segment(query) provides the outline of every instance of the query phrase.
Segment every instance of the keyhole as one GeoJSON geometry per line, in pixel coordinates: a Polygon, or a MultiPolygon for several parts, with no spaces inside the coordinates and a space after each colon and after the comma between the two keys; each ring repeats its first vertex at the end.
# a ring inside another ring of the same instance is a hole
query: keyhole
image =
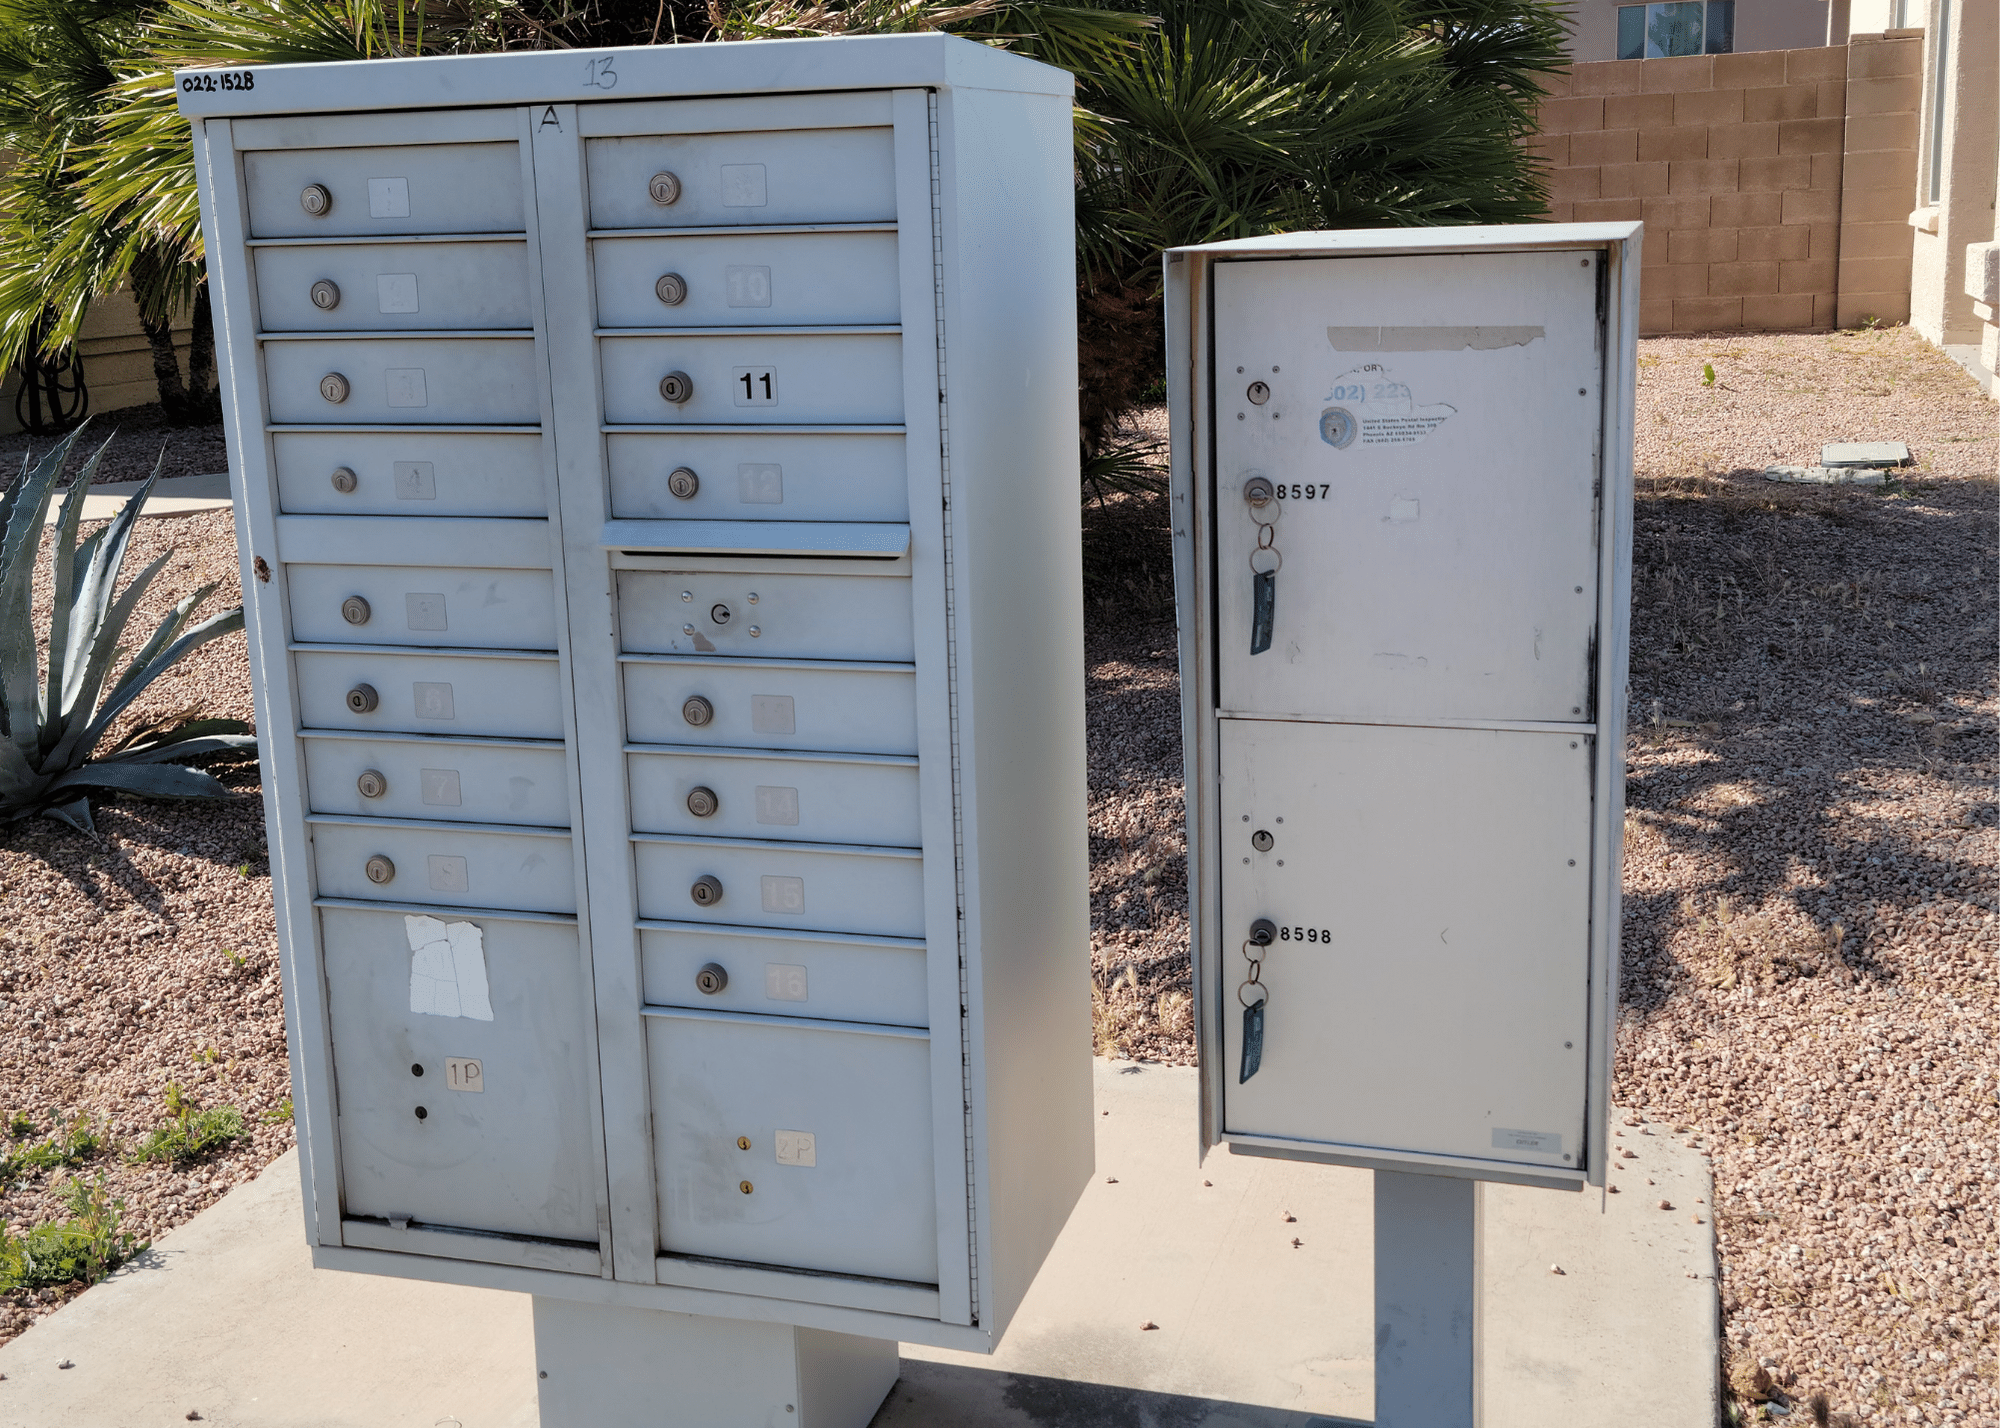
{"type": "Polygon", "coordinates": [[[1272,834],[1265,830],[1260,829],[1253,833],[1251,841],[1254,849],[1259,852],[1267,852],[1273,847],[1274,841],[1272,834]]]}
{"type": "Polygon", "coordinates": [[[1247,398],[1252,404],[1262,406],[1270,401],[1271,393],[1270,386],[1261,380],[1251,383],[1248,387],[1246,393],[1247,398]]]}

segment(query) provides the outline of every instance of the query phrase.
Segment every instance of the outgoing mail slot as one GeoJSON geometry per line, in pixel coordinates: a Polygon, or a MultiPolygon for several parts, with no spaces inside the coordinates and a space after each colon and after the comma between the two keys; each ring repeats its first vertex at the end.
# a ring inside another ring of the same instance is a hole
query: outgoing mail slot
{"type": "Polygon", "coordinates": [[[599,240],[593,250],[599,324],[606,327],[728,327],[836,324],[893,324],[899,321],[900,295],[895,231],[868,233],[764,234],[599,240]]]}
{"type": "Polygon", "coordinates": [[[553,655],[507,658],[425,652],[405,654],[382,648],[350,651],[322,647],[294,652],[301,725],[306,728],[443,735],[557,739],[564,738],[563,700],[559,695],[557,659],[553,655]]]}
{"type": "Polygon", "coordinates": [[[929,1040],[924,1034],[743,1018],[716,1019],[662,1009],[647,1019],[662,1247],[667,1252],[924,1283],[937,1278],[936,1203],[930,1128],[929,1040]]]}
{"type": "Polygon", "coordinates": [[[586,162],[593,228],[722,226],[884,221],[896,218],[892,129],[881,127],[599,138],[586,141],[586,162]],[[654,183],[662,174],[673,176],[671,187],[654,183]]]}
{"type": "Polygon", "coordinates": [[[916,938],[924,932],[922,862],[916,850],[793,844],[733,839],[709,840],[635,834],[633,838],[641,917],[916,938]],[[722,890],[704,905],[692,890],[703,877],[715,880],[722,890]]]}
{"type": "Polygon", "coordinates": [[[459,922],[340,908],[320,910],[341,1156],[343,1206],[346,1215],[598,1243],[601,1161],[592,1128],[587,988],[575,926],[494,917],[459,922]],[[450,1084],[447,1061],[479,1063],[478,1090],[450,1084]]]}
{"type": "Polygon", "coordinates": [[[550,504],[544,482],[544,445],[540,433],[279,431],[272,436],[280,507],[284,513],[422,516],[545,517],[550,504]]]}
{"type": "Polygon", "coordinates": [[[904,522],[909,520],[908,478],[903,436],[888,433],[816,434],[747,431],[739,433],[696,432],[659,434],[613,433],[606,437],[612,510],[620,518],[904,522]],[[694,476],[694,490],[684,497],[672,483],[677,471],[694,476]]]}
{"type": "Polygon", "coordinates": [[[786,758],[717,750],[680,753],[631,753],[628,758],[632,827],[639,831],[835,843],[858,843],[916,847],[921,845],[918,772],[915,758],[824,754],[786,758]]]}
{"type": "Polygon", "coordinates": [[[576,911],[575,872],[568,833],[531,834],[526,831],[315,815],[309,818],[318,891],[323,896],[448,906],[472,906],[568,914],[576,911]]]}
{"type": "Polygon", "coordinates": [[[643,742],[900,754],[915,754],[917,746],[915,675],[908,665],[842,665],[834,662],[722,660],[629,656],[622,660],[627,728],[630,738],[643,742]]]}
{"type": "Polygon", "coordinates": [[[821,934],[786,934],[769,930],[723,927],[699,930],[648,926],[641,931],[644,1000],[651,1003],[713,1010],[910,1026],[928,1026],[928,997],[924,943],[917,939],[832,937],[821,934]],[[723,984],[713,992],[697,980],[704,969],[721,968],[723,984]]]}
{"type": "Polygon", "coordinates": [[[526,243],[512,241],[316,246],[262,246],[253,250],[261,325],[265,331],[345,331],[531,328],[526,243]]]}
{"type": "Polygon", "coordinates": [[[791,332],[764,336],[604,337],[600,342],[605,418],[616,424],[893,424],[903,422],[902,338],[891,334],[816,335],[791,332]],[[671,400],[661,392],[662,379],[678,371],[692,380],[692,393],[684,400],[671,400]]]}
{"type": "Polygon", "coordinates": [[[263,349],[270,415],[273,422],[301,424],[474,424],[530,425],[540,421],[540,388],[536,378],[532,338],[333,339],[266,340],[263,349]]]}
{"type": "Polygon", "coordinates": [[[441,647],[555,649],[557,645],[553,579],[547,570],[300,565],[286,567],[294,637],[304,641],[441,647]]]}
{"type": "Polygon", "coordinates": [[[910,582],[901,576],[624,571],[618,573],[618,609],[623,648],[636,653],[717,653],[777,658],[800,657],[904,662],[915,658],[910,582]]]}
{"type": "Polygon", "coordinates": [[[405,735],[366,739],[314,736],[303,739],[310,807],[317,813],[568,827],[571,816],[565,754],[561,745],[514,742],[457,742],[422,736],[405,735]]]}
{"type": "Polygon", "coordinates": [[[386,235],[433,233],[521,232],[525,229],[520,150],[515,143],[250,151],[243,155],[251,234],[256,237],[386,235]],[[323,189],[325,204],[307,189],[323,189]]]}

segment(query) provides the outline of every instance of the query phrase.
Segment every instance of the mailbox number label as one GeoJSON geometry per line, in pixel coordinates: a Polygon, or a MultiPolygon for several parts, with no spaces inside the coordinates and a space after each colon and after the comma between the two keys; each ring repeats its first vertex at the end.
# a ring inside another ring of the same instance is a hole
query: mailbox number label
{"type": "Polygon", "coordinates": [[[733,369],[734,375],[733,397],[736,406],[767,406],[777,404],[777,392],[774,369],[769,367],[746,367],[733,369]]]}
{"type": "Polygon", "coordinates": [[[767,308],[771,306],[771,271],[768,266],[730,265],[725,268],[726,303],[731,307],[752,307],[767,308]]]}
{"type": "Polygon", "coordinates": [[[1321,929],[1289,926],[1279,928],[1279,937],[1280,941],[1293,940],[1314,943],[1331,943],[1330,929],[1321,929]]]}
{"type": "Polygon", "coordinates": [[[255,73],[249,70],[238,72],[213,72],[183,76],[181,80],[181,87],[184,92],[211,92],[249,90],[254,88],[255,73]]]}
{"type": "Polygon", "coordinates": [[[483,1092],[483,1070],[480,1060],[472,1058],[446,1058],[447,1084],[450,1090],[468,1092],[483,1092]]]}
{"type": "Polygon", "coordinates": [[[805,966],[781,964],[766,964],[766,999],[799,1002],[808,1001],[808,972],[805,966]]]}
{"type": "Polygon", "coordinates": [[[1279,499],[1297,499],[1314,500],[1328,497],[1330,490],[1330,483],[1289,483],[1274,483],[1273,490],[1279,499]]]}

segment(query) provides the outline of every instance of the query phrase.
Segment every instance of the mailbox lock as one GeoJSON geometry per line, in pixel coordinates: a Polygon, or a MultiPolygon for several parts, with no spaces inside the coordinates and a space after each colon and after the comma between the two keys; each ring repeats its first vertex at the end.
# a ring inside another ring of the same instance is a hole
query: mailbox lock
{"type": "Polygon", "coordinates": [[[748,1151],[751,1147],[751,1142],[749,1138],[739,1136],[736,1143],[739,1150],[748,1151]]]}
{"type": "Polygon", "coordinates": [[[739,1181],[739,1189],[742,1194],[747,1195],[753,1193],[754,1188],[753,1183],[748,1180],[739,1181]]]}
{"type": "Polygon", "coordinates": [[[330,403],[337,404],[344,402],[350,394],[350,385],[346,377],[336,372],[327,374],[320,380],[318,389],[322,397],[330,403]]]}
{"type": "Polygon", "coordinates": [[[678,499],[685,500],[693,498],[699,490],[699,477],[691,468],[683,466],[674,469],[667,477],[667,484],[669,492],[678,499]]]}
{"type": "Polygon", "coordinates": [[[365,598],[358,596],[351,596],[344,599],[340,607],[343,619],[349,624],[358,626],[368,623],[372,613],[370,604],[365,598]]]}
{"type": "Polygon", "coordinates": [[[663,304],[671,306],[679,305],[685,300],[688,290],[686,282],[678,273],[668,273],[663,275],[656,281],[655,288],[656,295],[663,304]]]}
{"type": "Polygon", "coordinates": [[[335,469],[331,474],[331,484],[336,491],[345,494],[354,492],[358,485],[358,478],[355,472],[350,468],[343,466],[335,469]]]}
{"type": "Polygon", "coordinates": [[[427,1119],[428,1112],[426,1107],[420,1105],[415,1108],[414,1113],[417,1119],[422,1120],[427,1119]]]}
{"type": "Polygon", "coordinates": [[[713,875],[704,874],[693,883],[690,889],[690,895],[697,904],[704,907],[714,906],[719,903],[723,895],[723,886],[713,875]]]}
{"type": "Polygon", "coordinates": [[[659,384],[659,390],[662,398],[675,405],[687,403],[693,395],[693,384],[691,378],[684,372],[674,371],[664,375],[659,384]]]}
{"type": "Polygon", "coordinates": [[[1253,833],[1251,841],[1254,849],[1260,852],[1269,851],[1275,842],[1271,833],[1265,830],[1258,830],[1253,833]]]}
{"type": "Polygon", "coordinates": [[[311,284],[309,295],[313,305],[322,310],[331,310],[338,306],[340,299],[339,287],[332,280],[322,279],[311,284]]]}
{"type": "Polygon", "coordinates": [[[719,809],[719,798],[712,790],[704,786],[697,786],[687,794],[686,805],[690,813],[696,817],[705,818],[713,816],[719,809]]]}
{"type": "Polygon", "coordinates": [[[379,770],[369,769],[362,772],[357,779],[357,789],[364,798],[376,799],[385,795],[388,790],[388,780],[379,770]]]}
{"type": "Polygon", "coordinates": [[[323,185],[315,183],[307,186],[302,190],[300,198],[301,206],[307,214],[317,217],[326,214],[332,206],[332,198],[329,190],[323,185]]]}
{"type": "Polygon", "coordinates": [[[712,703],[704,697],[698,695],[689,697],[683,704],[681,712],[685,722],[692,726],[701,727],[710,723],[714,715],[712,703]]]}
{"type": "Polygon", "coordinates": [[[726,604],[718,603],[711,607],[710,616],[712,622],[718,625],[726,625],[732,619],[732,613],[726,604]]]}
{"type": "Polygon", "coordinates": [[[1270,401],[1271,391],[1267,384],[1260,380],[1250,384],[1246,391],[1247,399],[1253,404],[1262,406],[1270,401]]]}
{"type": "Polygon", "coordinates": [[[345,696],[346,704],[350,711],[358,714],[373,713],[379,706],[379,696],[372,686],[365,683],[360,683],[350,689],[345,696]]]}
{"type": "Polygon", "coordinates": [[[364,872],[370,882],[380,885],[389,883],[395,877],[395,868],[392,860],[383,855],[377,854],[369,858],[364,865],[364,872]]]}
{"type": "MultiPolygon", "coordinates": [[[[695,978],[695,983],[698,990],[707,995],[714,995],[723,991],[728,984],[728,974],[723,967],[715,963],[709,963],[698,969],[695,978]]],[[[748,1149],[747,1142],[741,1144],[741,1148],[748,1149]]]]}
{"type": "Polygon", "coordinates": [[[1243,487],[1243,497],[1253,508],[1261,509],[1275,499],[1276,494],[1272,482],[1261,476],[1255,476],[1246,481],[1243,487]]]}
{"type": "Polygon", "coordinates": [[[663,171],[652,176],[648,183],[648,192],[653,202],[662,206],[669,206],[676,202],[681,193],[681,183],[675,174],[663,171]]]}
{"type": "Polygon", "coordinates": [[[1262,947],[1271,945],[1276,940],[1277,926],[1268,918],[1259,918],[1252,923],[1249,933],[1249,940],[1252,945],[1262,947]]]}

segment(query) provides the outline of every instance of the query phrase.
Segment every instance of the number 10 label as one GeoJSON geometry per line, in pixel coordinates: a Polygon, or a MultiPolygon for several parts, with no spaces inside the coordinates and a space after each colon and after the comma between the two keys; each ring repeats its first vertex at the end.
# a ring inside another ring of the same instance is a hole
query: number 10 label
{"type": "Polygon", "coordinates": [[[777,403],[775,372],[771,367],[746,367],[734,369],[733,399],[736,406],[756,406],[773,405],[777,403]]]}

